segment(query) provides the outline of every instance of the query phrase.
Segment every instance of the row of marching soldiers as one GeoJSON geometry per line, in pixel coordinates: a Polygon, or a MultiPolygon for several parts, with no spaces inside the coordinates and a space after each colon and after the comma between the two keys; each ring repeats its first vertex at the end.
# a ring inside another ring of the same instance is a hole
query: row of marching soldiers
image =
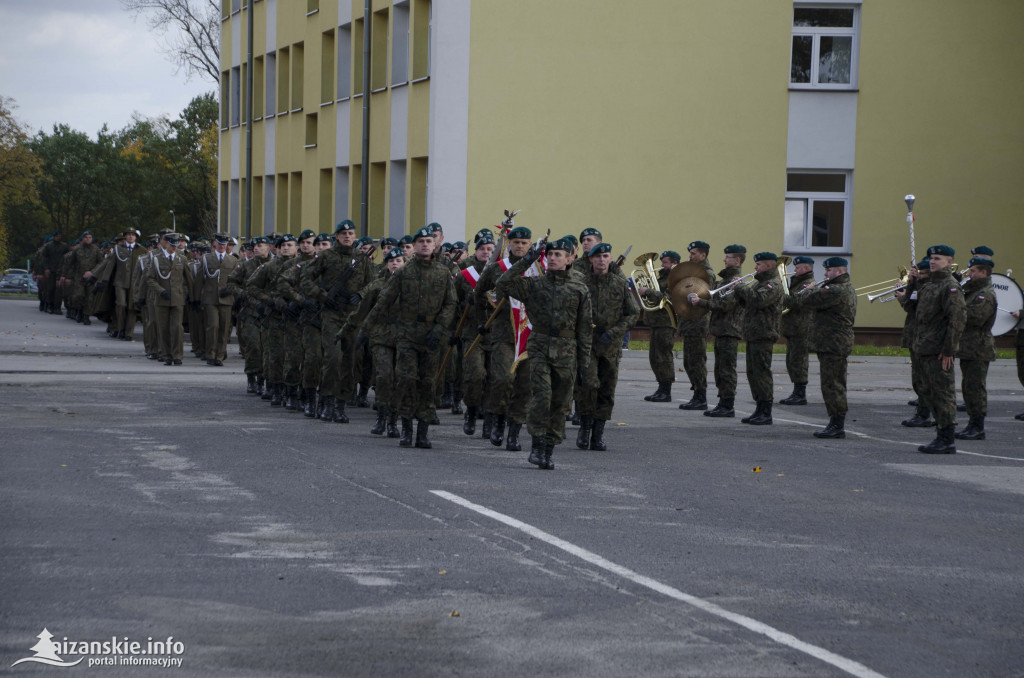
{"type": "Polygon", "coordinates": [[[463,432],[475,436],[478,418],[483,420],[482,435],[494,445],[521,451],[520,433],[524,423],[532,439],[529,461],[542,469],[553,469],[552,449],[564,440],[566,418],[574,398],[583,418],[578,447],[605,450],[604,427],[612,412],[623,338],[640,316],[623,275],[619,272],[607,244],[589,248],[589,257],[576,260],[578,241],[574,236],[533,242],[531,230],[513,224],[510,216],[495,234],[482,228],[471,245],[445,252],[441,225],[431,224],[398,241],[382,238],[383,264],[373,263],[373,242],[360,247],[352,220],[340,221],[332,237],[310,231],[281,237],[273,244],[261,237],[254,240],[255,258],[239,265],[227,280],[227,289],[241,300],[238,323],[249,391],[279,406],[325,422],[348,423],[347,404],[365,405],[371,378],[377,417],[371,433],[396,438],[403,447],[431,448],[428,427],[439,422],[436,410],[446,395],[452,395],[452,414],[464,414],[463,432]]]}

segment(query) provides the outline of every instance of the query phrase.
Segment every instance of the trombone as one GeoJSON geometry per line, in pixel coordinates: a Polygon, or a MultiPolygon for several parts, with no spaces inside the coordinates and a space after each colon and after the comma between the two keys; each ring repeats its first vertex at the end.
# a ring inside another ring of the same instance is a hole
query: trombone
{"type": "Polygon", "coordinates": [[[863,286],[855,289],[859,296],[868,296],[886,290],[886,293],[891,292],[894,284],[905,286],[909,277],[908,271],[906,267],[900,266],[897,271],[899,277],[863,286]]]}
{"type": "Polygon", "coordinates": [[[896,299],[896,293],[907,288],[907,283],[902,283],[888,290],[875,294],[866,295],[869,302],[873,302],[877,299],[880,299],[880,303],[888,303],[896,299]]]}
{"type": "Polygon", "coordinates": [[[752,281],[756,275],[756,273],[750,273],[733,280],[720,287],[708,291],[710,297],[721,293],[724,297],[734,292],[735,291],[735,287],[742,283],[748,283],[752,281]]]}

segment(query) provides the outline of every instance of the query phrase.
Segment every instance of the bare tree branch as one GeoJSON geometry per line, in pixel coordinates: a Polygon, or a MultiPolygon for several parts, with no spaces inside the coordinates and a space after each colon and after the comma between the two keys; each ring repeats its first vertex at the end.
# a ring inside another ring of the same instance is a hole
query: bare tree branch
{"type": "Polygon", "coordinates": [[[168,43],[165,49],[172,62],[185,70],[187,76],[197,75],[207,78],[215,83],[219,83],[220,71],[220,55],[221,9],[218,0],[122,0],[122,6],[135,17],[145,16],[151,29],[168,37],[168,43]]]}

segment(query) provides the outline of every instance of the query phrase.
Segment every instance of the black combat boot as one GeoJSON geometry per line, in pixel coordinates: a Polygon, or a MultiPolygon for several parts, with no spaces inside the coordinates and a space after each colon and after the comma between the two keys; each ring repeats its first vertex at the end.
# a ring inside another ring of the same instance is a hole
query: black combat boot
{"type": "Polygon", "coordinates": [[[501,446],[504,438],[504,432],[506,421],[506,417],[503,413],[499,415],[496,415],[490,437],[490,442],[495,446],[501,446]]]}
{"type": "Polygon", "coordinates": [[[397,413],[393,411],[389,411],[387,416],[386,427],[386,436],[389,438],[399,438],[400,434],[396,424],[397,420],[397,413]]]}
{"type": "Polygon", "coordinates": [[[528,458],[529,463],[539,466],[543,465],[543,457],[545,445],[544,436],[532,436],[531,452],[528,458]]]}
{"type": "Polygon", "coordinates": [[[252,394],[256,393],[257,386],[256,383],[256,374],[247,374],[247,387],[246,394],[252,394]]]}
{"type": "Polygon", "coordinates": [[[379,407],[377,413],[376,421],[373,427],[371,428],[370,433],[374,435],[383,435],[386,430],[386,423],[387,417],[386,408],[382,407],[379,407]]]}
{"type": "Polygon", "coordinates": [[[580,412],[574,400],[574,410],[570,421],[573,426],[580,426],[582,420],[580,412]]]}
{"type": "Polygon", "coordinates": [[[341,398],[335,398],[333,411],[331,421],[338,423],[349,423],[349,418],[346,413],[345,409],[346,405],[346,401],[341,398]]]}
{"type": "Polygon", "coordinates": [[[308,418],[314,418],[318,416],[317,401],[317,394],[315,388],[305,389],[305,405],[303,411],[304,416],[308,418]]]}
{"type": "Polygon", "coordinates": [[[831,416],[829,423],[825,429],[821,431],[816,431],[812,434],[818,438],[845,438],[844,423],[845,425],[845,415],[831,416]]]}
{"type": "Polygon", "coordinates": [[[917,407],[920,405],[919,400],[918,398],[915,398],[907,402],[908,405],[913,407],[917,407]]]}
{"type": "Polygon", "coordinates": [[[1024,413],[1022,413],[1015,415],[1014,418],[1016,420],[1024,421],[1024,413]]]}
{"type": "Polygon", "coordinates": [[[331,396],[321,396],[320,401],[323,408],[319,418],[321,421],[330,422],[333,413],[335,397],[331,396]]]}
{"type": "Polygon", "coordinates": [[[929,454],[954,454],[956,451],[953,426],[948,426],[937,430],[937,436],[931,443],[924,445],[918,447],[918,451],[929,454]]]}
{"type": "Polygon", "coordinates": [[[781,405],[807,405],[806,394],[806,384],[794,384],[794,386],[792,394],[786,398],[779,401],[781,405]]]}
{"type": "Polygon", "coordinates": [[[546,440],[544,446],[543,459],[540,468],[544,470],[554,470],[554,465],[551,458],[553,450],[555,444],[551,440],[546,440]]]}
{"type": "Polygon", "coordinates": [[[411,418],[402,417],[401,420],[402,425],[401,436],[399,443],[401,447],[413,447],[413,427],[411,418]]]}
{"type": "Polygon", "coordinates": [[[752,425],[773,425],[772,412],[772,401],[768,401],[761,403],[761,411],[760,415],[756,415],[747,422],[752,425]]]}
{"type": "Polygon", "coordinates": [[[298,386],[286,386],[286,395],[284,401],[284,406],[286,410],[293,411],[300,410],[297,396],[298,394],[298,386]]]}
{"type": "Polygon", "coordinates": [[[439,408],[444,409],[452,408],[453,403],[452,382],[445,382],[444,389],[438,405],[439,408]]]}
{"type": "Polygon", "coordinates": [[[519,434],[522,427],[521,423],[510,422],[508,425],[505,448],[508,451],[521,451],[522,448],[519,439],[519,434]]]}
{"type": "Polygon", "coordinates": [[[277,383],[272,383],[270,405],[275,407],[283,405],[283,390],[284,392],[283,384],[277,383]]]}
{"type": "Polygon", "coordinates": [[[493,427],[494,419],[494,415],[489,412],[484,412],[481,430],[482,430],[482,438],[490,438],[493,427]]]}
{"type": "Polygon", "coordinates": [[[454,415],[461,415],[464,411],[462,403],[462,393],[457,390],[453,390],[453,400],[451,408],[451,413],[454,415]]]}
{"type": "Polygon", "coordinates": [[[465,416],[463,428],[464,433],[471,436],[475,434],[476,426],[476,414],[477,408],[474,406],[467,406],[465,416]]]}
{"type": "Polygon", "coordinates": [[[956,410],[958,412],[964,412],[964,414],[967,410],[966,404],[961,403],[957,405],[956,410]]]}
{"type": "Polygon", "coordinates": [[[671,394],[671,382],[658,382],[658,387],[655,393],[644,397],[645,401],[656,402],[671,402],[672,399],[671,394]]]}
{"type": "Polygon", "coordinates": [[[369,387],[359,384],[357,389],[357,393],[355,399],[355,405],[361,408],[365,408],[369,406],[368,399],[368,395],[369,387]]]}
{"type": "Polygon", "coordinates": [[[735,417],[734,406],[734,398],[728,398],[720,397],[718,405],[714,409],[703,412],[704,416],[712,417],[731,418],[735,417]]]}
{"type": "Polygon", "coordinates": [[[579,449],[585,450],[589,448],[591,431],[593,426],[593,418],[588,415],[582,415],[580,426],[577,437],[576,444],[579,449]]]}
{"type": "Polygon", "coordinates": [[[264,377],[260,376],[257,380],[260,398],[263,400],[270,400],[272,397],[272,384],[265,381],[264,377]]]}
{"type": "Polygon", "coordinates": [[[742,423],[749,424],[752,419],[760,416],[763,408],[762,402],[756,402],[756,407],[754,412],[750,416],[742,418],[741,421],[742,423]]]}
{"type": "Polygon", "coordinates": [[[955,438],[967,440],[985,440],[984,423],[984,417],[973,417],[969,419],[967,427],[963,430],[955,433],[955,438]]]}
{"type": "Polygon", "coordinates": [[[605,426],[605,420],[595,419],[593,421],[592,432],[590,442],[590,450],[599,451],[607,451],[607,446],[603,439],[603,435],[605,426]]]}
{"type": "Polygon", "coordinates": [[[428,438],[429,422],[421,419],[417,421],[416,437],[415,442],[415,447],[423,449],[432,449],[432,444],[428,438]]]}
{"type": "Polygon", "coordinates": [[[679,409],[686,410],[707,410],[706,393],[706,389],[694,389],[694,394],[690,401],[679,405],[679,409]]]}
{"type": "Polygon", "coordinates": [[[916,410],[915,414],[912,418],[902,421],[901,424],[906,427],[922,428],[935,426],[934,420],[930,419],[930,411],[928,407],[921,405],[919,405],[916,410]]]}

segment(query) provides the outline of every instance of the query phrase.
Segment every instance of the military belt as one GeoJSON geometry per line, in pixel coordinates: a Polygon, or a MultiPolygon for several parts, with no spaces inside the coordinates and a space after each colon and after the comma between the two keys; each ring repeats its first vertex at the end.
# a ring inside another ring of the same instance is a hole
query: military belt
{"type": "MultiPolygon", "coordinates": [[[[414,314],[408,313],[403,313],[398,315],[398,319],[406,321],[425,323],[433,323],[436,316],[434,315],[429,315],[421,313],[414,314]]],[[[392,322],[395,322],[394,318],[392,322]]]]}
{"type": "Polygon", "coordinates": [[[539,328],[535,325],[531,330],[531,334],[535,334],[546,335],[551,337],[570,338],[575,338],[575,330],[565,329],[539,328]]]}

